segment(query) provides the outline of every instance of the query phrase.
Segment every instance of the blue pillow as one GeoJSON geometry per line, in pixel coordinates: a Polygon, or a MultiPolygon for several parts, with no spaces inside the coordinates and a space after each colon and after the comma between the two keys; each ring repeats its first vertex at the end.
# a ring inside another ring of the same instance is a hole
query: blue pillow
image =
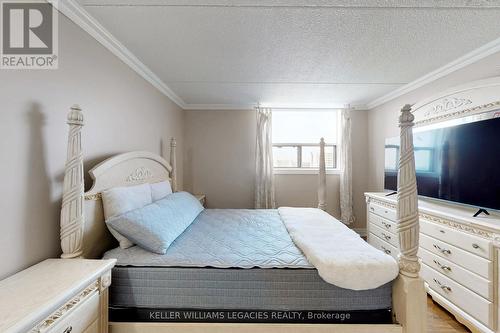
{"type": "Polygon", "coordinates": [[[204,208],[196,198],[187,192],[178,192],[169,195],[162,199],[140,208],[130,211],[106,221],[107,224],[134,243],[149,251],[160,254],[165,254],[168,248],[176,238],[184,232],[204,208]]]}

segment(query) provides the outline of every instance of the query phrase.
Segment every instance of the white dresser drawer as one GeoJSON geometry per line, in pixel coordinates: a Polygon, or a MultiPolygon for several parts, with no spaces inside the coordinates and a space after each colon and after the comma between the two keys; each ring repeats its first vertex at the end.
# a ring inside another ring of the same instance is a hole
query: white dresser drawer
{"type": "Polygon", "coordinates": [[[493,312],[494,308],[492,303],[450,279],[442,274],[423,264],[421,271],[421,275],[431,288],[472,316],[490,328],[493,321],[493,312]]]}
{"type": "MultiPolygon", "coordinates": [[[[90,328],[98,318],[100,313],[99,293],[95,290],[91,295],[87,296],[83,302],[57,320],[58,322],[46,333],[82,333],[86,332],[87,328],[90,328]]],[[[90,332],[92,332],[91,328],[90,332]]]]}
{"type": "Polygon", "coordinates": [[[493,283],[471,272],[448,260],[430,252],[421,247],[419,250],[419,256],[425,264],[473,291],[490,301],[493,301],[493,283]]]}
{"type": "Polygon", "coordinates": [[[396,221],[396,210],[372,203],[370,203],[369,206],[369,211],[380,216],[392,221],[396,221]]]}
{"type": "MultiPolygon", "coordinates": [[[[421,275],[430,294],[457,318],[464,318],[467,327],[473,332],[500,332],[499,293],[497,289],[500,284],[498,276],[500,252],[494,245],[494,241],[500,233],[496,227],[500,225],[500,215],[493,213],[480,219],[472,217],[473,208],[423,198],[418,200],[420,236],[418,255],[422,265],[421,275]],[[448,286],[450,290],[443,286],[448,286]]],[[[397,215],[395,198],[387,197],[385,193],[365,193],[366,201],[368,237],[369,243],[397,258],[399,251],[399,240],[396,245],[383,235],[396,235],[395,241],[399,239],[397,215]]]]}
{"type": "Polygon", "coordinates": [[[423,234],[420,234],[420,246],[431,252],[447,259],[454,263],[483,277],[491,281],[493,276],[492,271],[492,266],[490,261],[471,253],[446,243],[423,234]]]}
{"type": "Polygon", "coordinates": [[[490,241],[479,237],[475,236],[444,226],[430,222],[424,219],[420,219],[420,230],[421,232],[433,237],[439,239],[487,259],[492,259],[492,247],[490,241]]]}
{"type": "Polygon", "coordinates": [[[398,238],[398,236],[373,224],[371,225],[370,226],[370,232],[372,233],[381,239],[387,242],[396,248],[399,247],[398,238]]]}
{"type": "Polygon", "coordinates": [[[376,225],[381,228],[395,234],[397,231],[397,225],[395,222],[385,219],[380,216],[370,212],[368,214],[368,218],[370,225],[376,225]]]}
{"type": "Polygon", "coordinates": [[[397,258],[399,254],[399,250],[398,249],[387,242],[379,238],[374,234],[370,232],[368,242],[374,247],[382,251],[396,259],[398,259],[397,258]]]}

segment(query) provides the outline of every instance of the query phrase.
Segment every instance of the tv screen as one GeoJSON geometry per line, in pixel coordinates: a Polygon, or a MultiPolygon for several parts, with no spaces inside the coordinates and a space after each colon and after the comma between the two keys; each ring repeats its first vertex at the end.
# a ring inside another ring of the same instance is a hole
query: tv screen
{"type": "MultiPolygon", "coordinates": [[[[446,127],[415,131],[413,136],[415,151],[415,161],[418,191],[419,195],[484,208],[500,210],[500,117],[446,127]]],[[[399,156],[399,137],[386,139],[385,147],[385,188],[396,192],[397,186],[397,167],[399,156]]]]}

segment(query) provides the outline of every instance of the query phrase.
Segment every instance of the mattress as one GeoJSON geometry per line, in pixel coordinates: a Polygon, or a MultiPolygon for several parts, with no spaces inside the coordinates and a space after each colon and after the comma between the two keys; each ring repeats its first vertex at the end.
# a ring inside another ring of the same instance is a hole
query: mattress
{"type": "Polygon", "coordinates": [[[259,268],[247,269],[225,268],[137,267],[114,267],[110,292],[110,320],[115,321],[174,321],[291,322],[341,322],[341,318],[350,323],[388,323],[391,319],[391,283],[372,290],[358,291],[340,288],[325,282],[320,278],[315,269],[265,269],[259,268]]]}
{"type": "Polygon", "coordinates": [[[153,322],[157,321],[216,322],[263,322],[362,323],[391,323],[391,283],[372,290],[357,291],[341,288],[325,282],[292,241],[277,210],[211,209],[205,209],[196,219],[172,244],[164,255],[152,253],[135,246],[128,249],[116,248],[105,253],[104,258],[117,258],[117,264],[112,273],[112,283],[110,289],[110,321],[153,322]]]}
{"type": "Polygon", "coordinates": [[[205,209],[195,220],[172,244],[164,255],[152,253],[137,246],[127,249],[116,248],[105,253],[104,258],[117,258],[117,266],[191,267],[240,268],[313,268],[299,249],[295,246],[286,229],[277,210],[231,209],[205,209]]]}

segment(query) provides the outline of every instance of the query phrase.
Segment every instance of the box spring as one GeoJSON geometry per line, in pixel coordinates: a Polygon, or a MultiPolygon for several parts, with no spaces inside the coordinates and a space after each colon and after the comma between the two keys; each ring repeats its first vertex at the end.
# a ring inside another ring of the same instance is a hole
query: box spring
{"type": "Polygon", "coordinates": [[[113,269],[113,279],[110,289],[110,320],[117,322],[163,322],[167,321],[182,322],[242,322],[305,323],[390,323],[392,319],[391,310],[391,282],[373,290],[357,291],[340,288],[323,281],[315,269],[293,269],[289,268],[269,269],[255,268],[251,269],[225,268],[142,267],[119,266],[113,269]]]}

